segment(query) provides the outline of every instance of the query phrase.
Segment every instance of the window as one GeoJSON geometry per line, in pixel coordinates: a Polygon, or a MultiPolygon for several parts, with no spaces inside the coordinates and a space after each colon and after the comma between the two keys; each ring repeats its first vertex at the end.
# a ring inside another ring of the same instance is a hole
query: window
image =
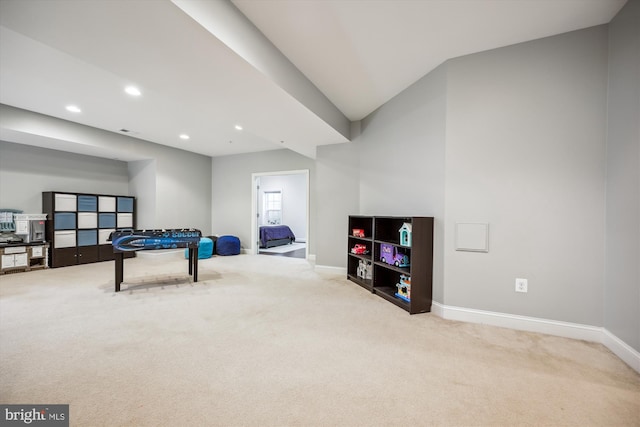
{"type": "Polygon", "coordinates": [[[280,190],[275,191],[265,191],[263,199],[264,201],[264,216],[266,224],[273,225],[277,225],[281,224],[282,218],[282,195],[280,190]]]}

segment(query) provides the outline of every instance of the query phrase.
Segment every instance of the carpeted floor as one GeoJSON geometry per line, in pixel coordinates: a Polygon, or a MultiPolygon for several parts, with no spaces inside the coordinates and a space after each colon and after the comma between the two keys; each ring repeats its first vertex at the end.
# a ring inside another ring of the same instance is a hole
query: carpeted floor
{"type": "Polygon", "coordinates": [[[200,260],[200,282],[191,284],[182,253],[125,260],[125,283],[120,294],[113,291],[114,267],[112,262],[0,276],[0,403],[69,403],[71,426],[640,426],[640,376],[600,344],[473,324],[447,321],[430,314],[412,316],[346,280],[343,275],[316,272],[306,259],[245,255],[200,260]]]}

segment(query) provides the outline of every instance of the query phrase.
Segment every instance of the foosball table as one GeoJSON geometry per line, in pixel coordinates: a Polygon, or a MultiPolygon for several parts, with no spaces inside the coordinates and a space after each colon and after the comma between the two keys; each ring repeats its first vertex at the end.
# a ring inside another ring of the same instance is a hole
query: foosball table
{"type": "Polygon", "coordinates": [[[193,281],[197,283],[198,277],[198,250],[200,239],[202,235],[200,230],[194,229],[160,229],[158,230],[123,230],[112,232],[108,239],[112,242],[113,250],[115,257],[115,292],[119,292],[121,284],[123,281],[124,259],[125,253],[143,250],[155,250],[188,248],[189,274],[193,276],[193,281]]]}

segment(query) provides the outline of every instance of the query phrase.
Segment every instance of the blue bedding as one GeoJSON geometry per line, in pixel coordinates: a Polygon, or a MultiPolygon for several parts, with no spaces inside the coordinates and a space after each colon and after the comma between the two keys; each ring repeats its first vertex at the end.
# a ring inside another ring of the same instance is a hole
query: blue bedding
{"type": "Polygon", "coordinates": [[[286,244],[295,241],[295,235],[288,226],[284,225],[274,225],[272,226],[261,226],[259,230],[260,246],[265,248],[267,247],[276,246],[274,241],[280,241],[279,244],[286,244]]]}

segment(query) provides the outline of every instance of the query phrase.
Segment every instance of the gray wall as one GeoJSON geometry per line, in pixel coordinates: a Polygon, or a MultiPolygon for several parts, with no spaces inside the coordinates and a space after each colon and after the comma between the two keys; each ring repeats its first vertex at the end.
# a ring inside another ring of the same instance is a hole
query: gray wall
{"type": "Polygon", "coordinates": [[[444,282],[443,248],[445,184],[446,65],[442,65],[427,75],[381,107],[362,121],[360,135],[355,141],[360,164],[360,181],[359,185],[360,213],[366,215],[431,216],[435,217],[433,293],[436,301],[443,302],[444,282]]]}
{"type": "Polygon", "coordinates": [[[346,268],[346,258],[348,227],[348,216],[359,214],[359,170],[361,151],[354,142],[345,144],[329,145],[318,147],[316,159],[316,180],[313,192],[316,200],[316,225],[318,238],[316,244],[316,265],[346,268]]]}
{"type": "MultiPolygon", "coordinates": [[[[16,176],[25,175],[8,194],[13,198],[25,193],[32,196],[30,208],[41,210],[40,202],[34,205],[34,200],[39,200],[41,188],[58,191],[84,191],[92,193],[111,193],[135,196],[140,209],[137,214],[137,225],[149,228],[165,228],[190,227],[198,228],[205,234],[210,234],[211,218],[211,158],[205,156],[50,117],[0,104],[0,119],[9,136],[27,139],[31,142],[45,147],[49,143],[83,151],[84,155],[54,152],[49,156],[47,148],[44,152],[31,145],[13,144],[14,156],[21,155],[21,159],[14,161],[4,160],[0,172],[3,178],[14,180],[16,176]],[[122,152],[132,163],[129,167],[126,162],[107,159],[103,157],[122,152]],[[132,175],[131,187],[128,180],[130,171],[132,175]],[[89,153],[97,153],[97,158],[89,153]]],[[[0,201],[4,200],[4,188],[2,188],[0,201]]]]}
{"type": "Polygon", "coordinates": [[[127,163],[119,161],[69,153],[60,151],[0,141],[0,208],[9,208],[22,210],[26,213],[42,213],[42,191],[62,191],[122,195],[129,195],[127,172],[127,163]]]}
{"type": "Polygon", "coordinates": [[[155,228],[156,220],[156,192],[157,194],[156,179],[157,169],[156,164],[156,160],[140,160],[128,162],[129,187],[132,194],[141,194],[146,195],[137,199],[136,207],[137,213],[137,219],[136,226],[140,229],[151,229],[155,228]]]}
{"type": "MultiPolygon", "coordinates": [[[[152,154],[156,164],[156,191],[155,228],[174,228],[191,227],[200,229],[206,235],[210,235],[211,219],[211,191],[212,185],[211,162],[210,157],[157,145],[152,154]]],[[[142,198],[144,194],[135,195],[142,198]]]]}
{"type": "Polygon", "coordinates": [[[606,228],[606,255],[604,309],[604,327],[636,350],[640,351],[640,143],[640,1],[634,0],[628,3],[609,25],[609,91],[607,147],[606,228]]]}
{"type": "Polygon", "coordinates": [[[601,26],[454,59],[448,62],[447,103],[445,256],[446,285],[444,303],[449,305],[601,326],[603,313],[604,207],[607,57],[607,27],[601,26]],[[454,250],[456,222],[485,222],[490,224],[490,253],[458,252],[454,250]],[[526,278],[529,282],[529,293],[514,293],[515,278],[526,278]]]}
{"type": "Polygon", "coordinates": [[[309,169],[310,190],[310,229],[308,239],[309,253],[313,254],[315,249],[315,206],[316,202],[314,189],[316,177],[315,172],[315,164],[313,160],[289,150],[276,150],[267,152],[216,157],[211,159],[212,171],[212,197],[211,211],[212,235],[234,235],[240,238],[242,248],[252,248],[251,239],[252,213],[252,173],[260,173],[309,169]]]}

